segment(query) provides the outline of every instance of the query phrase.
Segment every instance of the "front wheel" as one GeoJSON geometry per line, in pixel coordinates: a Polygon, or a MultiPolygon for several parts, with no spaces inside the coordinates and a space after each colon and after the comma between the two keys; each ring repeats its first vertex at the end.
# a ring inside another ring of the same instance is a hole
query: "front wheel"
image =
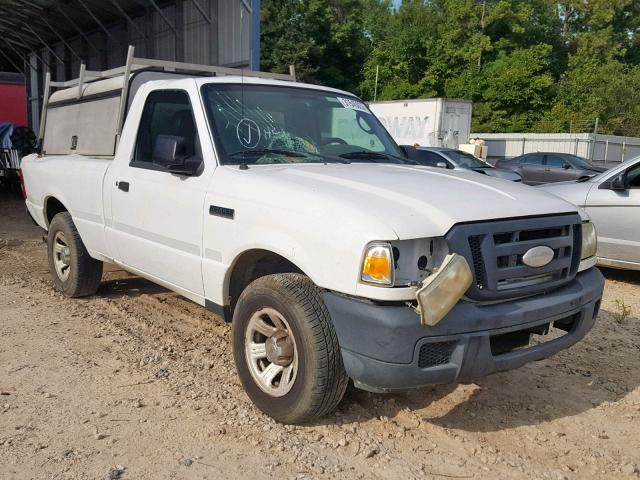
{"type": "Polygon", "coordinates": [[[301,274],[286,273],[261,277],[250,284],[240,296],[234,313],[232,329],[234,357],[240,379],[248,395],[255,405],[266,414],[278,421],[291,424],[302,423],[324,416],[335,409],[343,397],[348,381],[344,368],[335,330],[319,290],[308,277],[301,274]]]}

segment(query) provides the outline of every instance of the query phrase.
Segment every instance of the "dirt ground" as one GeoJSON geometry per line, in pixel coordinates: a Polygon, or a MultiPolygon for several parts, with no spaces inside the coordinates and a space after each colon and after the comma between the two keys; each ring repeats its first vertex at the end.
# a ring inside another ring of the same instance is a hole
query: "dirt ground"
{"type": "Polygon", "coordinates": [[[512,371],[494,375],[469,385],[438,386],[400,394],[376,395],[351,389],[335,414],[313,425],[301,427],[280,426],[253,408],[236,377],[229,342],[230,327],[208,311],[162,288],[120,271],[108,270],[97,296],[78,300],[66,299],[52,289],[41,232],[28,221],[21,200],[0,196],[0,479],[105,479],[306,478],[563,479],[639,478],[640,458],[640,273],[606,271],[606,291],[598,324],[584,341],[552,358],[512,371]],[[624,316],[622,303],[631,310],[624,316]]]}

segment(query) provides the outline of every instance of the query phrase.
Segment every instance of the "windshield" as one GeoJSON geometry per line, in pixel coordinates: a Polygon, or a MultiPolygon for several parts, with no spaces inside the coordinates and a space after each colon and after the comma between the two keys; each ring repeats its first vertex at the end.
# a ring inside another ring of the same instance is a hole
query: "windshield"
{"type": "Polygon", "coordinates": [[[590,169],[594,168],[594,165],[588,162],[587,160],[577,156],[571,155],[565,155],[565,159],[566,157],[571,163],[574,167],[585,169],[590,169]]]}
{"type": "Polygon", "coordinates": [[[580,181],[599,182],[605,180],[610,180],[622,172],[625,171],[635,164],[640,165],[640,156],[637,156],[626,161],[603,172],[591,177],[589,177],[584,180],[580,181]]]}
{"type": "Polygon", "coordinates": [[[377,119],[359,99],[323,91],[300,88],[246,84],[205,84],[202,88],[203,98],[219,156],[222,164],[324,163],[329,162],[341,163],[362,162],[389,163],[407,163],[398,147],[377,119]]]}
{"type": "Polygon", "coordinates": [[[492,166],[469,153],[458,150],[448,150],[443,152],[447,156],[455,163],[459,166],[465,168],[492,168],[492,166]]]}

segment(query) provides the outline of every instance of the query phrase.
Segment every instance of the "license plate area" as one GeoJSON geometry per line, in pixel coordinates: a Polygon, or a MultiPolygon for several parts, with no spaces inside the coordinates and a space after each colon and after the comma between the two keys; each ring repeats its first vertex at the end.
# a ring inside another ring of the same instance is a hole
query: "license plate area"
{"type": "Polygon", "coordinates": [[[577,324],[580,318],[580,312],[576,313],[552,322],[524,329],[501,334],[493,335],[490,338],[490,347],[493,356],[497,356],[532,347],[561,337],[572,331],[577,324]]]}

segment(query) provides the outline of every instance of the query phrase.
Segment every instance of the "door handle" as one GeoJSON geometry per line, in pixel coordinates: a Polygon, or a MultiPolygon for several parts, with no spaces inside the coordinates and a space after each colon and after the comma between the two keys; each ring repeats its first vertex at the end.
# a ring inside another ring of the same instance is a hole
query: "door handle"
{"type": "Polygon", "coordinates": [[[123,181],[120,181],[116,182],[116,184],[119,189],[125,192],[129,192],[129,186],[130,186],[129,182],[123,181]]]}

